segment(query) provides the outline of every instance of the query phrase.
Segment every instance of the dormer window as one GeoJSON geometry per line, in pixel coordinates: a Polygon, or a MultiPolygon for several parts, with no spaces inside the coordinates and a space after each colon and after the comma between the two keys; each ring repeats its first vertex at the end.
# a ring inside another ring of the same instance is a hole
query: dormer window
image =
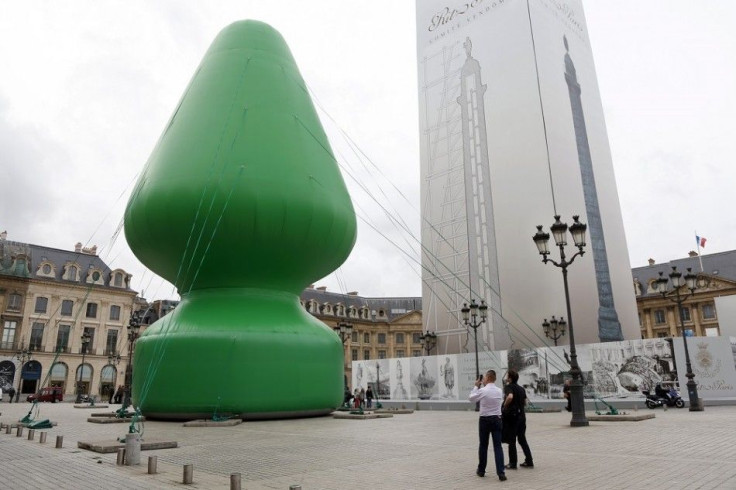
{"type": "Polygon", "coordinates": [[[309,302],[309,306],[308,311],[313,314],[317,314],[318,312],[318,303],[314,300],[310,300],[309,302]]]}
{"type": "Polygon", "coordinates": [[[104,283],[102,271],[96,268],[90,268],[88,272],[86,282],[90,284],[104,285],[104,283]]]}
{"type": "Polygon", "coordinates": [[[71,281],[79,281],[79,267],[74,264],[66,264],[65,268],[64,279],[71,281]]]}
{"type": "Polygon", "coordinates": [[[56,273],[55,266],[53,263],[44,258],[39,265],[35,275],[43,277],[55,278],[56,273]]]}
{"type": "Polygon", "coordinates": [[[113,285],[116,287],[122,287],[123,278],[121,273],[115,273],[113,276],[113,285]]]}

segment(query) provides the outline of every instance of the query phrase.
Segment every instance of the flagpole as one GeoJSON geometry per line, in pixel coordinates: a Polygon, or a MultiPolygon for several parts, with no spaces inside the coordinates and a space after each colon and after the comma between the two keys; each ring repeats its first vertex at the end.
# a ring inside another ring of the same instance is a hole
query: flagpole
{"type": "Polygon", "coordinates": [[[697,248],[699,262],[701,269],[701,273],[705,272],[704,271],[701,254],[700,245],[700,240],[699,236],[695,230],[695,233],[697,248]]]}

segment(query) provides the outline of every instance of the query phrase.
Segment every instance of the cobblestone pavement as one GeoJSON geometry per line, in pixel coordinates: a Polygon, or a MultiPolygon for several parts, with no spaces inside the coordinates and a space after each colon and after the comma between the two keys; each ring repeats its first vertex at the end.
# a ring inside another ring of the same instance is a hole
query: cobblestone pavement
{"type": "MultiPolygon", "coordinates": [[[[77,449],[77,441],[112,440],[125,434],[128,424],[99,425],[85,422],[90,413],[113,409],[75,409],[72,404],[41,404],[38,419],[48,418],[59,424],[48,432],[47,442],[29,441],[25,431],[22,437],[0,431],[0,487],[16,489],[166,489],[182,487],[182,464],[194,464],[194,484],[189,488],[228,489],[230,473],[242,473],[242,489],[288,489],[290,485],[301,485],[303,489],[346,489],[352,487],[390,489],[478,489],[498,486],[529,489],[666,489],[684,486],[695,489],[736,489],[736,407],[707,407],[705,412],[690,412],[685,409],[656,410],[656,419],[639,422],[592,422],[588,428],[569,428],[569,413],[528,413],[528,437],[535,459],[534,469],[507,470],[508,481],[500,482],[491,472],[483,479],[474,475],[477,458],[477,415],[471,411],[421,411],[385,419],[359,420],[338,420],[327,417],[291,420],[246,422],[235,427],[187,428],[175,422],[145,422],[143,439],[177,440],[179,448],[142,452],[141,466],[118,467],[115,454],[100,454],[77,449]],[[148,476],[146,464],[148,455],[158,455],[158,474],[148,476]],[[64,436],[64,448],[54,449],[56,435],[64,436]]],[[[14,422],[26,414],[31,404],[0,403],[0,422],[14,422]]]]}

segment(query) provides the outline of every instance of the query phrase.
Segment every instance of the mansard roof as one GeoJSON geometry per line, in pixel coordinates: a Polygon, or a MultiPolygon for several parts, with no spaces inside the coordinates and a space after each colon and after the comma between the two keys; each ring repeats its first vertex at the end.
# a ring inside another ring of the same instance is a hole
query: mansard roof
{"type": "MultiPolygon", "coordinates": [[[[79,266],[80,279],[79,284],[86,284],[88,270],[97,270],[101,271],[105,286],[111,284],[111,276],[114,271],[97,255],[89,253],[71,251],[7,240],[0,240],[0,274],[41,279],[66,283],[73,283],[77,281],[66,280],[64,276],[65,264],[70,263],[79,266]],[[53,264],[54,271],[53,276],[40,276],[35,273],[44,262],[53,264]],[[27,259],[27,268],[22,269],[18,266],[16,258],[24,255],[27,259]]],[[[124,286],[114,288],[131,291],[128,281],[123,281],[124,286]]]]}
{"type": "MultiPolygon", "coordinates": [[[[411,311],[422,311],[422,297],[391,297],[369,298],[363,297],[356,294],[348,294],[332,292],[320,289],[310,288],[306,288],[300,296],[302,300],[306,302],[313,300],[321,305],[328,303],[334,306],[340,303],[344,305],[347,310],[352,306],[358,309],[365,307],[372,311],[384,310],[388,321],[392,321],[396,318],[400,317],[411,311]]],[[[381,321],[385,321],[382,317],[381,321]]]]}
{"type": "MultiPolygon", "coordinates": [[[[698,256],[694,256],[672,260],[668,262],[640,267],[632,268],[632,274],[634,281],[638,280],[642,286],[646,286],[650,281],[659,277],[659,272],[662,272],[665,277],[672,271],[672,267],[675,266],[679,272],[686,273],[688,267],[691,268],[693,273],[706,275],[710,277],[723,279],[727,281],[736,282],[736,250],[698,256]],[[701,268],[701,259],[702,261],[702,271],[701,268]]],[[[644,287],[642,291],[644,297],[648,294],[644,287]]]]}

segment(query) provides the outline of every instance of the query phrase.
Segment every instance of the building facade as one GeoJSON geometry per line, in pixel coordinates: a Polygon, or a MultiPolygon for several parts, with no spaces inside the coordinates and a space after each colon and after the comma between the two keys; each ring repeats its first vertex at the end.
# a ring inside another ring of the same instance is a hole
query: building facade
{"type": "Polygon", "coordinates": [[[352,324],[352,331],[344,341],[346,379],[350,381],[352,373],[352,361],[410,357],[418,357],[427,353],[422,340],[422,303],[419,297],[399,297],[367,298],[359,296],[357,292],[345,294],[329,292],[323,287],[315,288],[310,286],[301,293],[300,302],[306,311],[323,321],[328,327],[335,328],[341,322],[352,324]]]}
{"type": "Polygon", "coordinates": [[[700,256],[694,252],[690,252],[689,257],[658,264],[650,259],[649,265],[632,269],[634,289],[636,297],[642,338],[655,338],[678,337],[683,335],[682,327],[694,336],[717,336],[722,334],[717,308],[717,298],[736,295],[736,250],[700,256]],[[684,301],[678,318],[677,305],[668,299],[662,297],[657,283],[660,271],[665,278],[672,270],[672,266],[685,275],[689,267],[697,277],[697,288],[691,296],[688,289],[684,287],[680,290],[682,296],[689,295],[684,301]]]}
{"type": "Polygon", "coordinates": [[[127,363],[127,327],[136,294],[130,287],[131,275],[121,269],[112,269],[96,255],[96,247],[84,248],[78,242],[73,252],[7,240],[4,232],[0,238],[0,385],[5,394],[11,386],[24,398],[44,386],[60,386],[66,397],[81,393],[104,398],[117,386],[124,383],[123,372],[127,363]],[[83,347],[82,337],[89,340],[83,347]]]}

